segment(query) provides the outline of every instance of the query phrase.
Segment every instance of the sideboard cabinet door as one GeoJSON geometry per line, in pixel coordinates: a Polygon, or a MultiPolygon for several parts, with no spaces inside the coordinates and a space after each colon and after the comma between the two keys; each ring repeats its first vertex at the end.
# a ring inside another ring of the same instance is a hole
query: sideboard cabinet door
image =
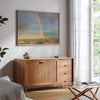
{"type": "Polygon", "coordinates": [[[56,65],[56,61],[54,60],[30,60],[32,61],[27,61],[26,65],[27,67],[26,66],[27,71],[26,69],[27,77],[27,82],[29,87],[35,85],[40,85],[44,84],[48,83],[46,84],[50,83],[58,81],[57,80],[57,72],[56,68],[57,70],[56,65]]]}

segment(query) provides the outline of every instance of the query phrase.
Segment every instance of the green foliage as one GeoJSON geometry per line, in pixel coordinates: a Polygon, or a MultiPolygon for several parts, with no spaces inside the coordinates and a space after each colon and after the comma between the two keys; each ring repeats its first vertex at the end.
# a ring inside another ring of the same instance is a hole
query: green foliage
{"type": "MultiPolygon", "coordinates": [[[[0,58],[2,58],[3,58],[6,53],[6,50],[8,50],[8,48],[1,48],[0,46],[0,58]]],[[[3,23],[4,25],[6,20],[7,22],[8,18],[3,18],[1,15],[0,17],[0,27],[3,23]]],[[[1,59],[0,60],[1,63],[1,59]]]]}
{"type": "MultiPolygon", "coordinates": [[[[1,48],[0,46],[0,57],[3,58],[6,53],[6,50],[8,50],[8,48],[1,48]]],[[[1,63],[1,58],[0,61],[1,63]]]]}
{"type": "Polygon", "coordinates": [[[94,56],[100,56],[100,44],[94,44],[94,56]]]}
{"type": "Polygon", "coordinates": [[[93,4],[95,5],[96,4],[100,4],[100,0],[93,0],[93,4]]]}
{"type": "Polygon", "coordinates": [[[7,22],[8,18],[2,18],[2,16],[0,16],[0,27],[3,23],[4,25],[6,20],[7,22]]]}
{"type": "Polygon", "coordinates": [[[100,8],[98,7],[99,8],[95,8],[93,9],[94,13],[94,14],[98,12],[99,10],[100,12],[100,8]]]}
{"type": "MultiPolygon", "coordinates": [[[[100,75],[100,7],[96,7],[98,8],[93,8],[94,13],[93,11],[93,16],[94,20],[93,18],[94,32],[94,46],[93,50],[94,54],[92,55],[94,55],[93,62],[94,60],[93,70],[93,74],[97,76],[98,75],[100,75]]],[[[100,0],[93,0],[93,5],[95,5],[100,4],[100,0]]]]}

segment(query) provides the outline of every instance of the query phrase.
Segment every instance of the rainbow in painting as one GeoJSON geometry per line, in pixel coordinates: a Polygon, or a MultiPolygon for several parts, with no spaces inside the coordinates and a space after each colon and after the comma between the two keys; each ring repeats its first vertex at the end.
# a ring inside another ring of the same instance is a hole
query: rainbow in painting
{"type": "Polygon", "coordinates": [[[49,44],[53,45],[51,44],[57,44],[55,45],[59,44],[59,13],[53,13],[49,12],[51,13],[45,12],[29,11],[17,11],[17,45],[42,45],[49,44]]]}

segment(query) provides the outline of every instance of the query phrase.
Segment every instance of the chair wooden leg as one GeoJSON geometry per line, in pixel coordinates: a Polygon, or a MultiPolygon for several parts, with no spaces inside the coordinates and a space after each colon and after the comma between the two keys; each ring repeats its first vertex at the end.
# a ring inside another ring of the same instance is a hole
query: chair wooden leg
{"type": "Polygon", "coordinates": [[[87,88],[82,91],[77,90],[79,89],[73,88],[68,88],[74,95],[75,97],[71,100],[75,100],[75,99],[79,100],[80,95],[81,96],[84,96],[90,99],[90,100],[94,100],[94,99],[98,100],[96,96],[97,93],[99,89],[98,87],[95,92],[94,94],[92,91],[93,88],[87,88]],[[85,94],[87,92],[89,91],[90,91],[90,92],[93,96],[93,98],[92,98],[85,94]],[[80,93],[76,94],[75,94],[73,90],[77,91],[78,92],[80,93]]]}
{"type": "Polygon", "coordinates": [[[72,88],[75,90],[80,93],[78,95],[78,96],[82,96],[82,95],[92,100],[92,98],[85,94],[85,93],[89,91],[90,90],[86,89],[82,91],[76,90],[78,89],[72,88]]]}
{"type": "Polygon", "coordinates": [[[92,100],[96,99],[97,100],[98,100],[96,96],[97,92],[98,92],[99,88],[97,88],[95,94],[92,92],[90,88],[87,89],[91,92],[92,96],[93,94],[93,99],[92,100]]]}
{"type": "Polygon", "coordinates": [[[75,97],[71,100],[78,99],[79,100],[78,96],[69,88],[68,88],[74,95],[75,97]]]}

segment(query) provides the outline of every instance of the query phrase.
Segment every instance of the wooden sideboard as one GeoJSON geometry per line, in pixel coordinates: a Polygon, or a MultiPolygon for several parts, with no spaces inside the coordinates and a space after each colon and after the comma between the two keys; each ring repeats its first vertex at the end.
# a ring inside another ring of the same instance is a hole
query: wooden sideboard
{"type": "Polygon", "coordinates": [[[73,58],[41,58],[39,59],[15,59],[14,62],[14,78],[15,82],[19,83],[25,88],[26,92],[28,87],[37,86],[47,85],[54,84],[63,83],[70,84],[73,80],[73,58]]]}

